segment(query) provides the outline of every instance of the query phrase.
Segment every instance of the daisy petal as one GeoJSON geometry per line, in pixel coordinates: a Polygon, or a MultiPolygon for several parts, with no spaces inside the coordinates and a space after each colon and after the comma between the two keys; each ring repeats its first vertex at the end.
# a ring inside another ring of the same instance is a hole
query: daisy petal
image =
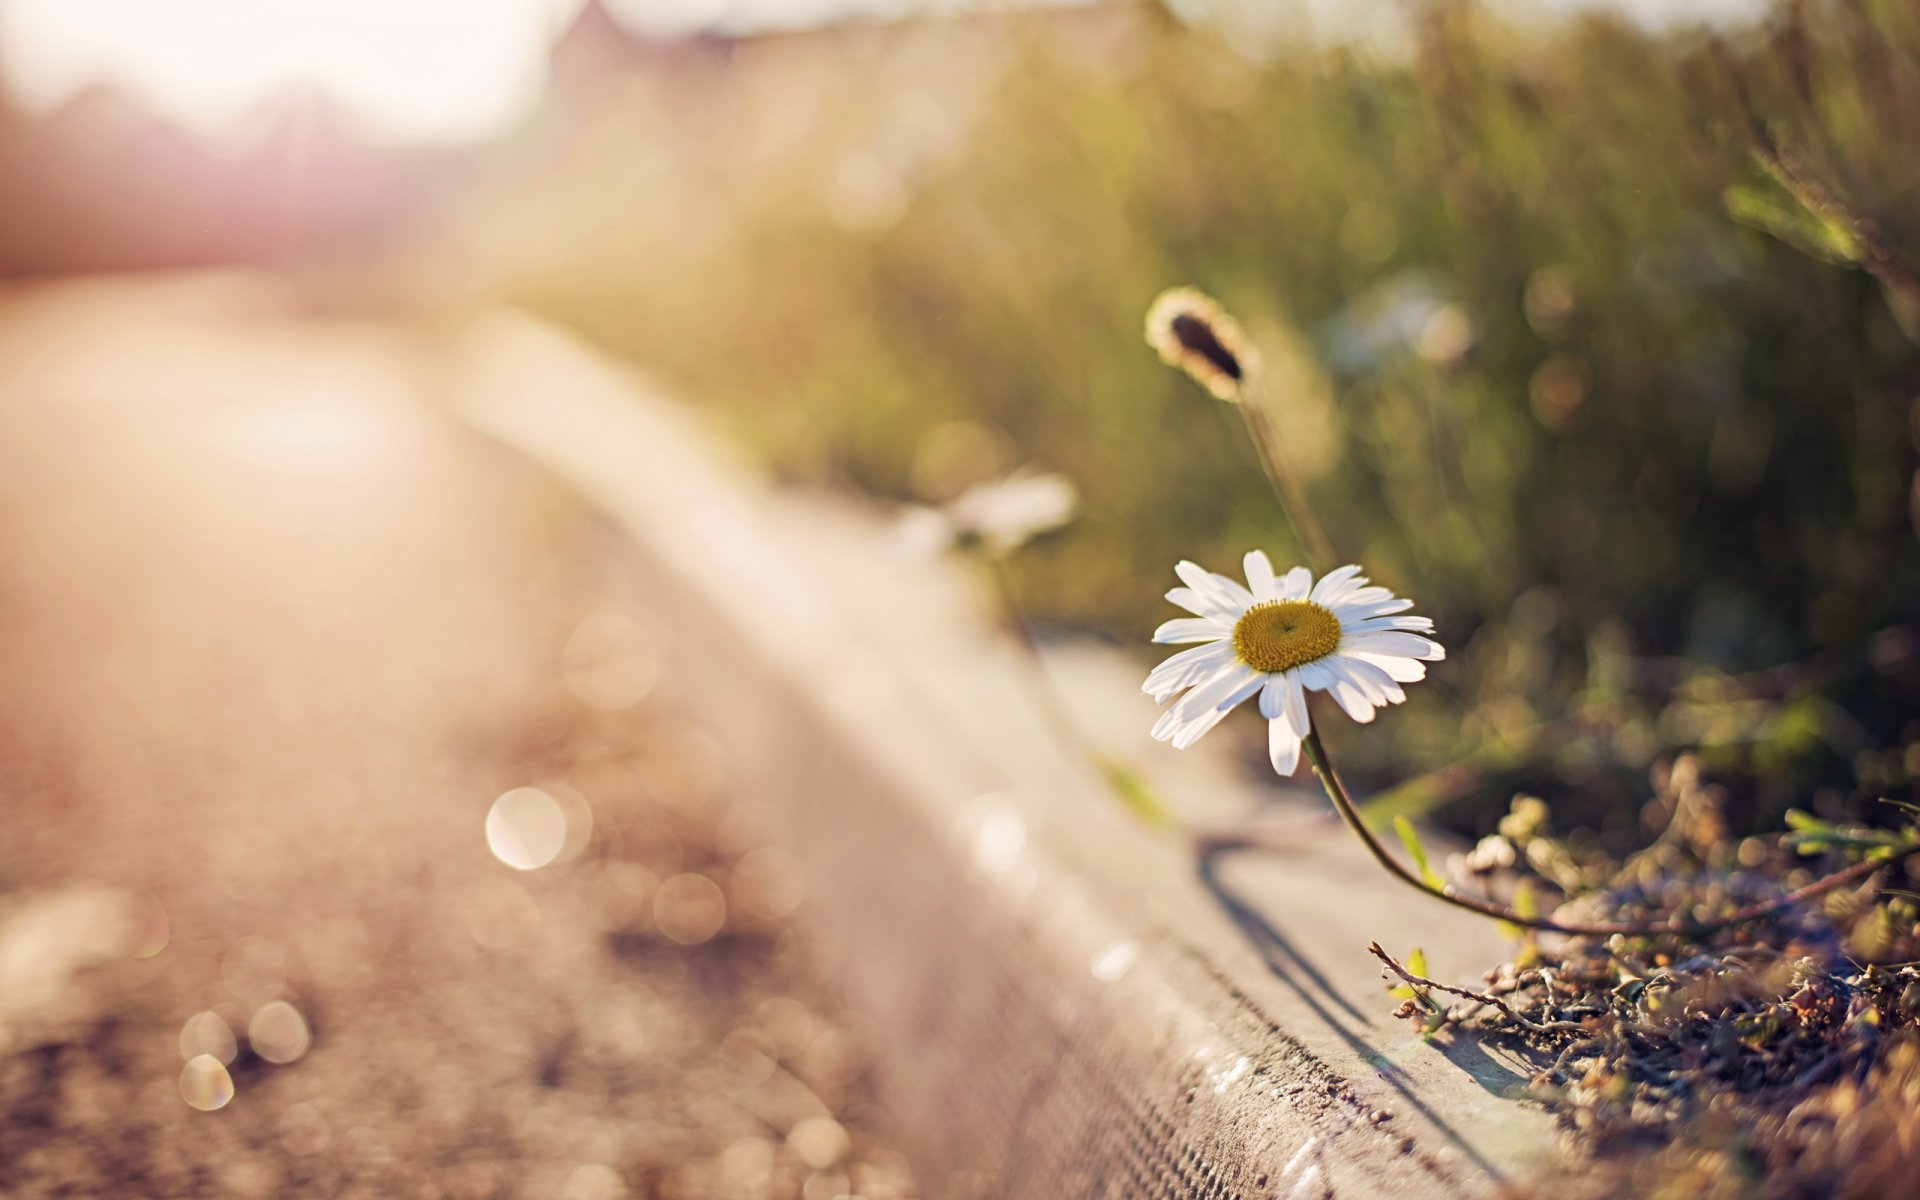
{"type": "Polygon", "coordinates": [[[1168,708],[1160,713],[1151,730],[1151,736],[1157,741],[1166,741],[1177,731],[1182,723],[1172,708],[1168,708]]]}
{"type": "Polygon", "coordinates": [[[1230,682],[1239,678],[1242,667],[1236,663],[1230,663],[1216,669],[1198,681],[1193,690],[1168,707],[1156,721],[1151,733],[1156,739],[1165,740],[1174,736],[1198,714],[1204,715],[1203,710],[1187,703],[1197,694],[1206,689],[1214,689],[1224,681],[1230,682]]]}
{"type": "Polygon", "coordinates": [[[1348,564],[1331,571],[1313,588],[1310,599],[1325,606],[1330,606],[1343,600],[1352,592],[1364,584],[1364,579],[1359,578],[1360,566],[1356,564],[1348,564]]]}
{"type": "Polygon", "coordinates": [[[1280,716],[1284,708],[1286,689],[1286,680],[1284,675],[1268,675],[1265,680],[1259,699],[1259,706],[1262,717],[1271,720],[1280,716]]]}
{"type": "Polygon", "coordinates": [[[1177,748],[1185,748],[1217,723],[1233,708],[1259,689],[1264,677],[1241,664],[1235,663],[1223,669],[1176,702],[1155,724],[1152,735],[1161,740],[1171,740],[1177,748]]]}
{"type": "Polygon", "coordinates": [[[1432,619],[1419,616],[1382,616],[1350,621],[1342,620],[1342,633],[1350,635],[1389,630],[1407,630],[1419,632],[1430,632],[1433,627],[1432,619]]]}
{"type": "Polygon", "coordinates": [[[1257,691],[1264,677],[1259,673],[1241,663],[1236,662],[1195,687],[1175,703],[1173,710],[1178,720],[1189,721],[1208,711],[1229,709],[1257,691]]]}
{"type": "Polygon", "coordinates": [[[1418,660],[1392,655],[1377,655],[1370,652],[1349,650],[1343,646],[1341,653],[1348,657],[1372,663],[1397,682],[1402,683],[1418,682],[1426,677],[1427,669],[1424,663],[1418,660]]]}
{"type": "Polygon", "coordinates": [[[1230,622],[1238,618],[1240,611],[1218,603],[1194,589],[1182,587],[1169,590],[1164,596],[1167,600],[1199,616],[1224,620],[1230,622]]]}
{"type": "Polygon", "coordinates": [[[1156,733],[1156,737],[1169,742],[1175,749],[1187,749],[1221,721],[1230,709],[1211,709],[1187,721],[1172,721],[1163,733],[1156,733]]]}
{"type": "Polygon", "coordinates": [[[1286,728],[1297,741],[1309,732],[1304,690],[1293,672],[1268,676],[1260,698],[1261,714],[1272,723],[1286,728]]]}
{"type": "Polygon", "coordinates": [[[1253,597],[1244,586],[1229,578],[1207,571],[1191,561],[1176,563],[1176,573],[1184,583],[1209,600],[1238,614],[1253,604],[1253,597]]]}
{"type": "Polygon", "coordinates": [[[1313,582],[1311,570],[1303,566],[1296,566],[1289,571],[1277,585],[1277,600],[1302,600],[1307,598],[1313,582]]]}
{"type": "Polygon", "coordinates": [[[1369,700],[1378,707],[1405,702],[1405,692],[1393,678],[1381,667],[1372,662],[1344,654],[1336,656],[1350,678],[1366,690],[1369,700]]]}
{"type": "Polygon", "coordinates": [[[1185,749],[1220,721],[1232,709],[1260,689],[1261,678],[1255,674],[1213,708],[1192,719],[1173,736],[1171,743],[1175,748],[1185,749]]]}
{"type": "Polygon", "coordinates": [[[1296,680],[1302,687],[1303,691],[1326,691],[1330,689],[1334,680],[1326,665],[1325,660],[1305,664],[1288,673],[1290,677],[1296,680]]]}
{"type": "Polygon", "coordinates": [[[1350,637],[1343,634],[1340,649],[1376,655],[1393,655],[1436,662],[1445,658],[1445,648],[1433,641],[1409,632],[1382,631],[1378,632],[1365,632],[1350,637]]]}
{"type": "MultiPolygon", "coordinates": [[[[1348,595],[1342,603],[1342,607],[1368,607],[1397,599],[1389,589],[1377,586],[1369,586],[1360,588],[1348,595]]],[[[1410,600],[1405,603],[1410,606],[1412,602],[1410,600]]]]}
{"type": "Polygon", "coordinates": [[[1285,720],[1271,720],[1268,728],[1270,761],[1275,772],[1283,777],[1290,777],[1297,770],[1302,739],[1285,720]]]}
{"type": "Polygon", "coordinates": [[[1253,550],[1244,555],[1243,564],[1248,586],[1255,600],[1262,601],[1273,599],[1275,579],[1273,567],[1268,557],[1263,551],[1253,550]]]}
{"type": "Polygon", "coordinates": [[[1332,681],[1327,691],[1355,723],[1371,723],[1375,714],[1375,706],[1369,698],[1366,689],[1348,673],[1340,659],[1324,660],[1324,667],[1332,681]]]}
{"type": "Polygon", "coordinates": [[[1170,620],[1158,627],[1152,637],[1153,642],[1159,644],[1176,644],[1196,642],[1215,641],[1232,635],[1231,626],[1213,618],[1193,617],[1170,620]]]}
{"type": "Polygon", "coordinates": [[[1309,712],[1306,701],[1305,689],[1295,674],[1289,673],[1286,679],[1286,687],[1284,714],[1290,727],[1298,737],[1304,738],[1311,730],[1309,712]]]}
{"type": "MultiPolygon", "coordinates": [[[[1413,607],[1414,601],[1406,598],[1393,598],[1372,602],[1364,602],[1351,597],[1334,607],[1333,611],[1344,622],[1381,617],[1401,612],[1413,607]]],[[[1368,588],[1361,591],[1371,591],[1377,589],[1368,588]]]]}
{"type": "Polygon", "coordinates": [[[1230,643],[1216,642],[1211,644],[1194,647],[1172,655],[1152,671],[1142,686],[1143,691],[1162,701],[1174,692],[1197,683],[1233,661],[1233,652],[1230,643]]]}

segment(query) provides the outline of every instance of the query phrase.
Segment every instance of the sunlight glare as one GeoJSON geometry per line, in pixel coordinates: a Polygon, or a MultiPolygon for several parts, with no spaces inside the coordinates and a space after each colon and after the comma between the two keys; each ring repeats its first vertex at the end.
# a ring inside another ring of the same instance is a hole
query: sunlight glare
{"type": "Polygon", "coordinates": [[[540,95],[550,43],[576,14],[584,0],[170,0],[0,0],[0,65],[12,90],[31,108],[50,109],[92,85],[117,86],[149,110],[208,135],[232,135],[262,102],[290,88],[316,88],[368,124],[370,132],[395,140],[463,142],[498,134],[526,115],[540,95]]]}

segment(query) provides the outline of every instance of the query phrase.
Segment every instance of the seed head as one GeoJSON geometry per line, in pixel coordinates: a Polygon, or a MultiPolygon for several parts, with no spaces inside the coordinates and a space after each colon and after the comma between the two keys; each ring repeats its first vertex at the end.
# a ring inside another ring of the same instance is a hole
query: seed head
{"type": "Polygon", "coordinates": [[[1151,306],[1146,317],[1146,340],[1167,364],[1182,370],[1220,400],[1239,403],[1247,378],[1257,366],[1257,358],[1236,321],[1208,296],[1188,286],[1164,291],[1151,306]]]}

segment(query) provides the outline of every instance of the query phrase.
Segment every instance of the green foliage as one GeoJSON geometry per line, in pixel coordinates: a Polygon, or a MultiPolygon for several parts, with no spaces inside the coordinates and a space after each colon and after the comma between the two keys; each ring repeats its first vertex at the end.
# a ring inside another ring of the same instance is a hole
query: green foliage
{"type": "Polygon", "coordinates": [[[1724,194],[1728,214],[1742,223],[1764,231],[1818,259],[1830,263],[1856,265],[1865,258],[1865,246],[1853,223],[1832,209],[1810,203],[1806,197],[1793,191],[1776,171],[1768,171],[1762,180],[1733,186],[1724,194]]]}
{"type": "Polygon", "coordinates": [[[1835,824],[1798,809],[1790,809],[1783,816],[1790,830],[1782,839],[1785,846],[1807,856],[1818,856],[1837,850],[1864,857],[1890,857],[1912,846],[1916,836],[1914,829],[1885,830],[1835,824]]]}
{"type": "Polygon", "coordinates": [[[1444,882],[1430,864],[1428,856],[1411,822],[1405,816],[1395,815],[1393,819],[1393,827],[1402,844],[1414,862],[1421,879],[1428,887],[1437,891],[1444,889],[1444,882]]]}
{"type": "MultiPolygon", "coordinates": [[[[1712,769],[1757,775],[1762,824],[1817,782],[1850,783],[1870,749],[1885,792],[1912,795],[1914,684],[1864,669],[1868,638],[1911,617],[1920,574],[1914,519],[1916,348],[1889,307],[1897,278],[1867,253],[1864,219],[1896,250],[1920,240],[1920,8],[1808,0],[1736,35],[1652,34],[1604,16],[1509,28],[1467,4],[1412,5],[1403,55],[1288,43],[1259,58],[1147,8],[1100,9],[996,23],[793,39],[668,60],[613,91],[577,133],[578,153],[514,180],[449,236],[466,270],[706,397],[786,478],[897,499],[940,499],[981,473],[1032,459],[1077,479],[1085,517],[1063,536],[1010,564],[1036,617],[1137,641],[1158,621],[1177,558],[1229,569],[1249,546],[1295,555],[1234,413],[1157,364],[1139,336],[1145,306],[1165,286],[1192,282],[1233,308],[1269,360],[1269,410],[1337,547],[1435,617],[1452,655],[1355,763],[1400,773],[1504,744],[1604,804],[1611,770],[1633,790],[1649,761],[1677,746],[1708,746],[1712,769]],[[1747,673],[1825,655],[1857,666],[1819,676],[1831,698],[1774,716],[1778,692],[1747,688],[1747,673]],[[1571,721],[1575,737],[1532,737],[1551,720],[1571,721]],[[1797,176],[1767,155],[1793,151],[1797,176]]],[[[1553,788],[1555,779],[1505,779],[1517,755],[1486,762],[1490,783],[1553,788]]]]}
{"type": "MultiPolygon", "coordinates": [[[[1416,989],[1413,985],[1401,983],[1388,987],[1389,995],[1397,999],[1416,1001],[1431,1010],[1438,1008],[1423,989],[1416,989]]],[[[1428,961],[1423,948],[1415,947],[1407,957],[1405,965],[1408,972],[1419,977],[1429,977],[1428,961]]]]}
{"type": "MultiPolygon", "coordinates": [[[[1510,902],[1513,909],[1521,918],[1532,919],[1540,916],[1539,896],[1534,878],[1530,876],[1523,876],[1516,881],[1510,902]]],[[[1527,927],[1503,920],[1499,925],[1502,935],[1516,940],[1527,939],[1531,945],[1532,932],[1527,927]]]]}

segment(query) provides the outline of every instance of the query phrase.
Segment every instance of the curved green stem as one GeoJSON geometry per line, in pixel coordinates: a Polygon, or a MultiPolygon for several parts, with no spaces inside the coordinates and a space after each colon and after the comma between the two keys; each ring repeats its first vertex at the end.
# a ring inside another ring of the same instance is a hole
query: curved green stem
{"type": "Polygon", "coordinates": [[[1037,640],[1020,602],[1004,557],[985,553],[978,555],[987,564],[1002,622],[1010,629],[1023,654],[1029,690],[1052,733],[1090,764],[1120,801],[1154,828],[1168,828],[1178,822],[1131,765],[1104,752],[1087,736],[1069,710],[1051,676],[1037,640]]]}
{"type": "Polygon", "coordinates": [[[996,600],[1004,625],[1012,631],[1023,653],[1031,684],[1030,691],[1053,733],[1088,758],[1096,761],[1101,758],[1066,708],[1051,680],[1036,638],[1020,604],[1005,559],[997,555],[980,554],[987,565],[993,581],[996,600]]]}
{"type": "Polygon", "coordinates": [[[1463,893],[1449,884],[1434,889],[1392,855],[1368,828],[1332,767],[1317,729],[1304,738],[1304,749],[1336,810],[1383,868],[1407,885],[1454,906],[1522,927],[1573,935],[1646,937],[1667,934],[1699,935],[1736,925],[1769,919],[1834,890],[1867,878],[1877,871],[1920,852],[1920,845],[1909,847],[1890,857],[1864,860],[1778,898],[1707,918],[1676,916],[1657,921],[1576,921],[1523,915],[1514,908],[1488,898],[1463,893]]]}
{"type": "Polygon", "coordinates": [[[1235,405],[1240,411],[1266,477],[1302,550],[1325,571],[1337,564],[1331,542],[1313,514],[1298,476],[1287,459],[1262,402],[1265,388],[1251,385],[1235,405]]]}

